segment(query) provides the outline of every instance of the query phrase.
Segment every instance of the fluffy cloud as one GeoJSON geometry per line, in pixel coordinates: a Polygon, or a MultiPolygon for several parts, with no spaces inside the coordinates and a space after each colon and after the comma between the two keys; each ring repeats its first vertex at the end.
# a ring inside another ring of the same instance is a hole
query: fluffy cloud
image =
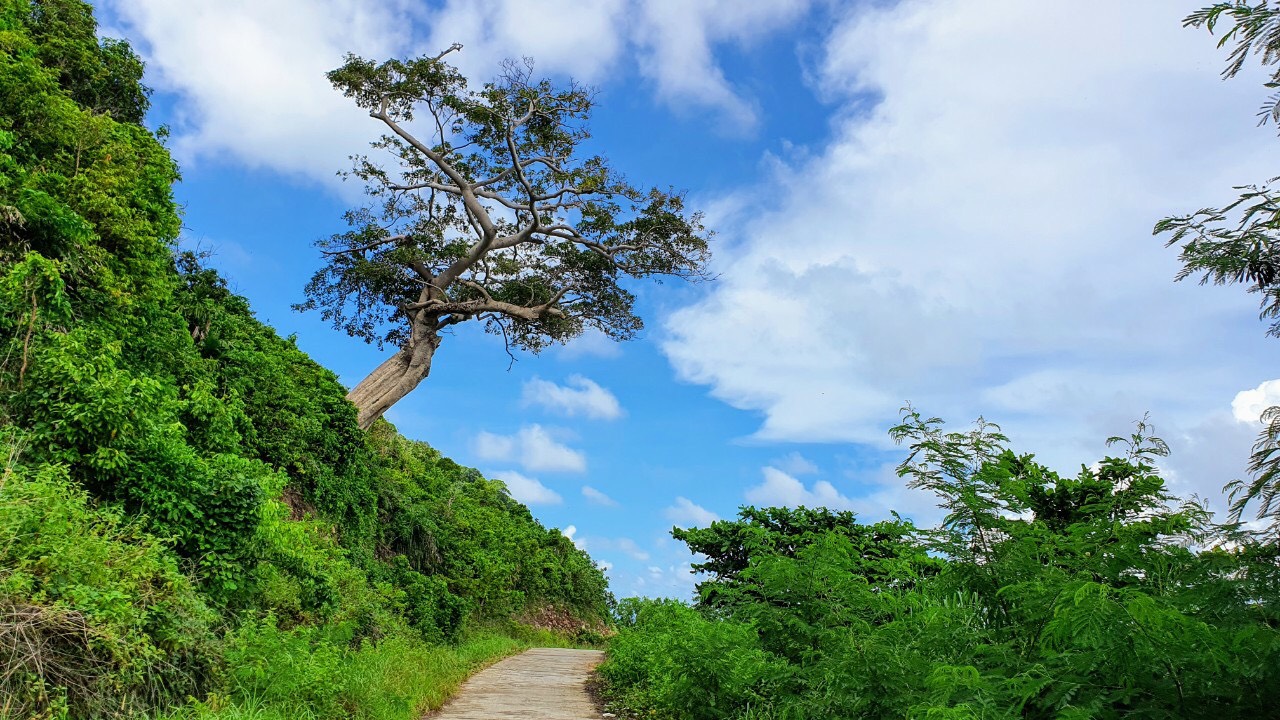
{"type": "Polygon", "coordinates": [[[513,435],[502,435],[481,431],[473,442],[473,449],[480,459],[493,462],[518,462],[525,470],[533,472],[585,472],[586,460],[582,453],[558,442],[548,431],[537,423],[523,427],[513,435]]]}
{"type": "Polygon", "coordinates": [[[688,563],[680,563],[664,566],[651,565],[646,568],[647,575],[636,579],[636,586],[644,588],[644,595],[651,597],[668,597],[687,601],[693,596],[697,579],[688,563]]]}
{"type": "Polygon", "coordinates": [[[230,158],[249,167],[263,167],[316,179],[332,180],[336,171],[349,167],[348,155],[363,148],[378,132],[372,119],[329,86],[325,73],[341,64],[345,52],[377,56],[399,55],[410,48],[412,25],[401,20],[413,5],[405,0],[373,4],[352,0],[194,0],[178,3],[161,0],[112,0],[107,5],[148,62],[149,82],[180,97],[175,124],[175,151],[186,164],[205,158],[230,158]]]}
{"type": "Polygon", "coordinates": [[[861,471],[849,474],[848,482],[858,488],[857,494],[847,495],[841,492],[829,481],[817,480],[810,487],[790,474],[774,467],[762,468],[763,482],[747,489],[744,494],[747,501],[757,506],[806,507],[825,507],[835,511],[852,510],[864,521],[871,522],[890,519],[895,512],[924,526],[935,524],[944,515],[937,506],[938,500],[931,492],[909,488],[906,479],[897,477],[895,464],[890,463],[870,471],[861,471]]]}
{"type": "Polygon", "coordinates": [[[530,379],[523,385],[523,403],[527,406],[540,406],[550,411],[569,416],[583,416],[588,418],[610,420],[623,416],[623,411],[616,397],[608,390],[589,379],[580,375],[574,375],[563,385],[537,378],[530,379]]]}
{"type": "Polygon", "coordinates": [[[762,471],[764,478],[762,484],[749,488],[745,493],[746,499],[752,504],[765,507],[776,506],[795,507],[799,506],[814,507],[825,507],[835,510],[853,510],[854,502],[840,493],[831,483],[823,480],[816,481],[811,489],[792,476],[774,467],[764,467],[762,471]]]}
{"type": "Polygon", "coordinates": [[[946,514],[938,505],[939,498],[930,491],[908,487],[908,480],[897,475],[895,461],[874,469],[848,474],[849,481],[857,483],[860,492],[851,501],[850,507],[863,522],[871,522],[892,519],[893,514],[912,520],[920,527],[936,526],[946,514]]]}
{"type": "Polygon", "coordinates": [[[723,115],[733,127],[751,127],[756,111],[725,79],[711,50],[725,41],[742,45],[797,18],[807,3],[803,0],[770,0],[744,6],[726,1],[684,3],[667,0],[449,0],[434,5],[401,0],[373,4],[356,0],[106,0],[105,7],[120,31],[134,41],[148,63],[149,82],[180,97],[174,129],[176,151],[185,164],[214,157],[329,182],[379,133],[379,125],[331,88],[324,75],[351,52],[375,58],[437,52],[459,41],[466,49],[451,59],[473,78],[491,78],[504,58],[535,57],[540,72],[572,75],[589,82],[602,80],[624,60],[638,54],[639,70],[653,81],[653,92],[673,106],[710,109],[723,115]]]}
{"type": "Polygon", "coordinates": [[[703,299],[669,317],[664,348],[681,378],[709,386],[715,398],[764,415],[758,439],[888,444],[885,432],[905,400],[959,423],[986,412],[1028,450],[1053,448],[1055,467],[1095,459],[1102,441],[1148,411],[1171,430],[1191,429],[1270,361],[1250,296],[1173,282],[1177,258],[1149,233],[1155,219],[1229,197],[1231,185],[1272,175],[1273,134],[1252,127],[1260,90],[1246,78],[1222,84],[1214,70],[1222,61],[1212,39],[1180,28],[1181,9],[1156,1],[1052,6],[1008,0],[910,0],[896,4],[854,3],[832,31],[814,81],[822,93],[845,106],[828,145],[798,159],[773,161],[766,183],[721,205],[747,209],[722,221],[721,234],[742,239],[718,255],[719,281],[703,299]]]}
{"type": "MultiPolygon", "coordinates": [[[[503,482],[513,498],[527,505],[553,505],[562,503],[561,496],[535,479],[526,476],[516,471],[500,471],[492,473],[493,477],[503,482]]],[[[573,526],[569,526],[567,536],[572,539],[573,526]]]]}
{"type": "Polygon", "coordinates": [[[1231,404],[1234,418],[1238,421],[1244,423],[1258,423],[1263,412],[1269,407],[1280,405],[1280,379],[1263,382],[1255,388],[1237,393],[1231,404]]]}
{"type": "Polygon", "coordinates": [[[583,496],[589,501],[595,504],[608,507],[616,507],[620,504],[608,495],[593,487],[589,486],[583,486],[581,491],[583,496]]]}
{"type": "Polygon", "coordinates": [[[705,527],[720,519],[718,515],[704,508],[681,496],[676,498],[673,505],[663,511],[664,517],[679,526],[690,526],[705,527]]]}
{"type": "Polygon", "coordinates": [[[562,529],[561,530],[561,534],[567,538],[580,550],[587,551],[587,544],[585,539],[575,539],[574,535],[578,532],[576,526],[571,524],[562,529]]]}
{"type": "Polygon", "coordinates": [[[472,75],[487,76],[504,60],[510,58],[533,57],[542,72],[570,74],[588,82],[598,82],[616,63],[627,42],[623,29],[629,12],[627,0],[448,0],[437,7],[424,7],[420,23],[427,28],[427,35],[420,45],[423,50],[447,47],[456,42],[464,45],[466,52],[456,58],[460,68],[472,75]]]}

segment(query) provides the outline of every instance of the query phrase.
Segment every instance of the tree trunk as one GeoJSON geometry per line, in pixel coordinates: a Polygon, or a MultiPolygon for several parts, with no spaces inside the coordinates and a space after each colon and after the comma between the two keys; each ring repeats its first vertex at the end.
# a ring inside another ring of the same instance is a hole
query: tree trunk
{"type": "Polygon", "coordinates": [[[417,387],[420,382],[428,376],[433,356],[440,343],[439,335],[432,333],[420,338],[410,347],[402,349],[380,365],[348,393],[347,398],[358,408],[358,425],[366,430],[393,405],[417,387]]]}

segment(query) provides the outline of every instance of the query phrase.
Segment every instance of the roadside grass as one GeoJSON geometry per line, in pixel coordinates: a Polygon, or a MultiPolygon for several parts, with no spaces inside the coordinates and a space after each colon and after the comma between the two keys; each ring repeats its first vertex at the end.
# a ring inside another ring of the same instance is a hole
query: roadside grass
{"type": "Polygon", "coordinates": [[[467,633],[459,644],[435,646],[401,637],[387,638],[375,645],[367,643],[356,650],[334,654],[332,648],[311,648],[309,654],[287,646],[265,658],[272,665],[263,672],[240,672],[230,667],[225,694],[213,694],[162,717],[166,720],[324,720],[353,717],[362,720],[414,720],[442,705],[471,674],[496,661],[532,646],[528,643],[484,627],[467,633]]]}

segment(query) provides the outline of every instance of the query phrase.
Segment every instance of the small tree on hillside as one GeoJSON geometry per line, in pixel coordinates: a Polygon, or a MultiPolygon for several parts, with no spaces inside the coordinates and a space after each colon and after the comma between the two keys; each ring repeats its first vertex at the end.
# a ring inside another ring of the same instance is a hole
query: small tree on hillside
{"type": "Polygon", "coordinates": [[[461,47],[456,45],[437,56],[377,63],[352,55],[328,79],[390,131],[373,145],[390,167],[365,156],[356,157],[351,175],[365,182],[370,202],[345,214],[351,230],[317,242],[328,262],[309,282],[301,309],[318,309],[334,326],[374,344],[392,344],[399,350],[352,389],[347,397],[358,407],[360,425],[366,428],[426,378],[444,329],[473,319],[512,346],[536,352],[552,342],[564,342],[593,327],[616,341],[631,338],[643,327],[625,279],[668,276],[690,279],[705,278],[709,237],[699,214],[686,212],[681,194],[636,188],[615,172],[604,158],[582,151],[594,95],[576,83],[561,88],[532,78],[532,62],[507,62],[500,77],[477,91],[469,90],[462,75],[442,58],[461,47]]]}

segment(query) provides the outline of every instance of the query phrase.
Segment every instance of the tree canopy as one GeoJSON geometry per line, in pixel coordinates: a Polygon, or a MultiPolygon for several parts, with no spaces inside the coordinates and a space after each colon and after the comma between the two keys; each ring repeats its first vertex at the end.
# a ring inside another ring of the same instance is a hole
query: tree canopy
{"type": "MultiPolygon", "coordinates": [[[[1265,183],[1236,186],[1237,198],[1220,206],[1202,208],[1186,215],[1166,217],[1155,224],[1154,233],[1168,235],[1167,246],[1177,246],[1183,267],[1175,279],[1198,278],[1201,284],[1242,285],[1251,293],[1259,295],[1261,319],[1272,321],[1266,334],[1280,338],[1280,192],[1272,187],[1275,177],[1265,183]]],[[[1252,60],[1270,71],[1268,89],[1280,88],[1280,4],[1270,0],[1252,1],[1218,2],[1195,11],[1184,19],[1184,27],[1202,28],[1218,36],[1218,48],[1230,47],[1223,78],[1234,78],[1252,60]]],[[[1280,407],[1270,407],[1260,417],[1264,425],[1249,462],[1250,481],[1233,483],[1232,517],[1239,520],[1252,502],[1258,518],[1273,518],[1273,529],[1280,531],[1280,407]]],[[[1275,123],[1280,130],[1280,92],[1271,94],[1258,110],[1259,124],[1275,123]]]]}
{"type": "Polygon", "coordinates": [[[593,92],[573,82],[563,86],[534,78],[532,61],[507,62],[499,78],[474,91],[445,57],[461,47],[455,46],[438,55],[379,63],[354,56],[328,76],[334,85],[388,130],[375,145],[376,157],[358,156],[348,177],[364,182],[370,202],[345,214],[351,229],[318,242],[327,262],[311,279],[302,309],[317,309],[337,328],[369,342],[394,346],[399,351],[350,392],[366,427],[426,377],[442,330],[463,322],[477,320],[512,347],[533,351],[576,337],[590,327],[618,341],[633,337],[642,327],[627,280],[654,277],[705,278],[709,236],[698,213],[687,212],[682,194],[632,185],[601,156],[587,152],[593,92]]]}
{"type": "Polygon", "coordinates": [[[706,720],[772,718],[1246,718],[1275,715],[1270,689],[1279,671],[1280,568],[1275,544],[1212,525],[1203,506],[1171,497],[1155,463],[1168,452],[1144,422],[1130,437],[1113,439],[1118,452],[1072,475],[1058,473],[1008,446],[997,426],[981,421],[968,431],[946,431],[941,421],[907,409],[893,434],[910,449],[899,470],[913,485],[933,491],[948,514],[937,529],[917,530],[905,522],[861,523],[851,514],[818,509],[744,509],[739,519],[673,533],[707,558],[696,606],[669,601],[626,600],[620,605],[619,632],[600,671],[613,704],[633,716],[706,720]]]}

